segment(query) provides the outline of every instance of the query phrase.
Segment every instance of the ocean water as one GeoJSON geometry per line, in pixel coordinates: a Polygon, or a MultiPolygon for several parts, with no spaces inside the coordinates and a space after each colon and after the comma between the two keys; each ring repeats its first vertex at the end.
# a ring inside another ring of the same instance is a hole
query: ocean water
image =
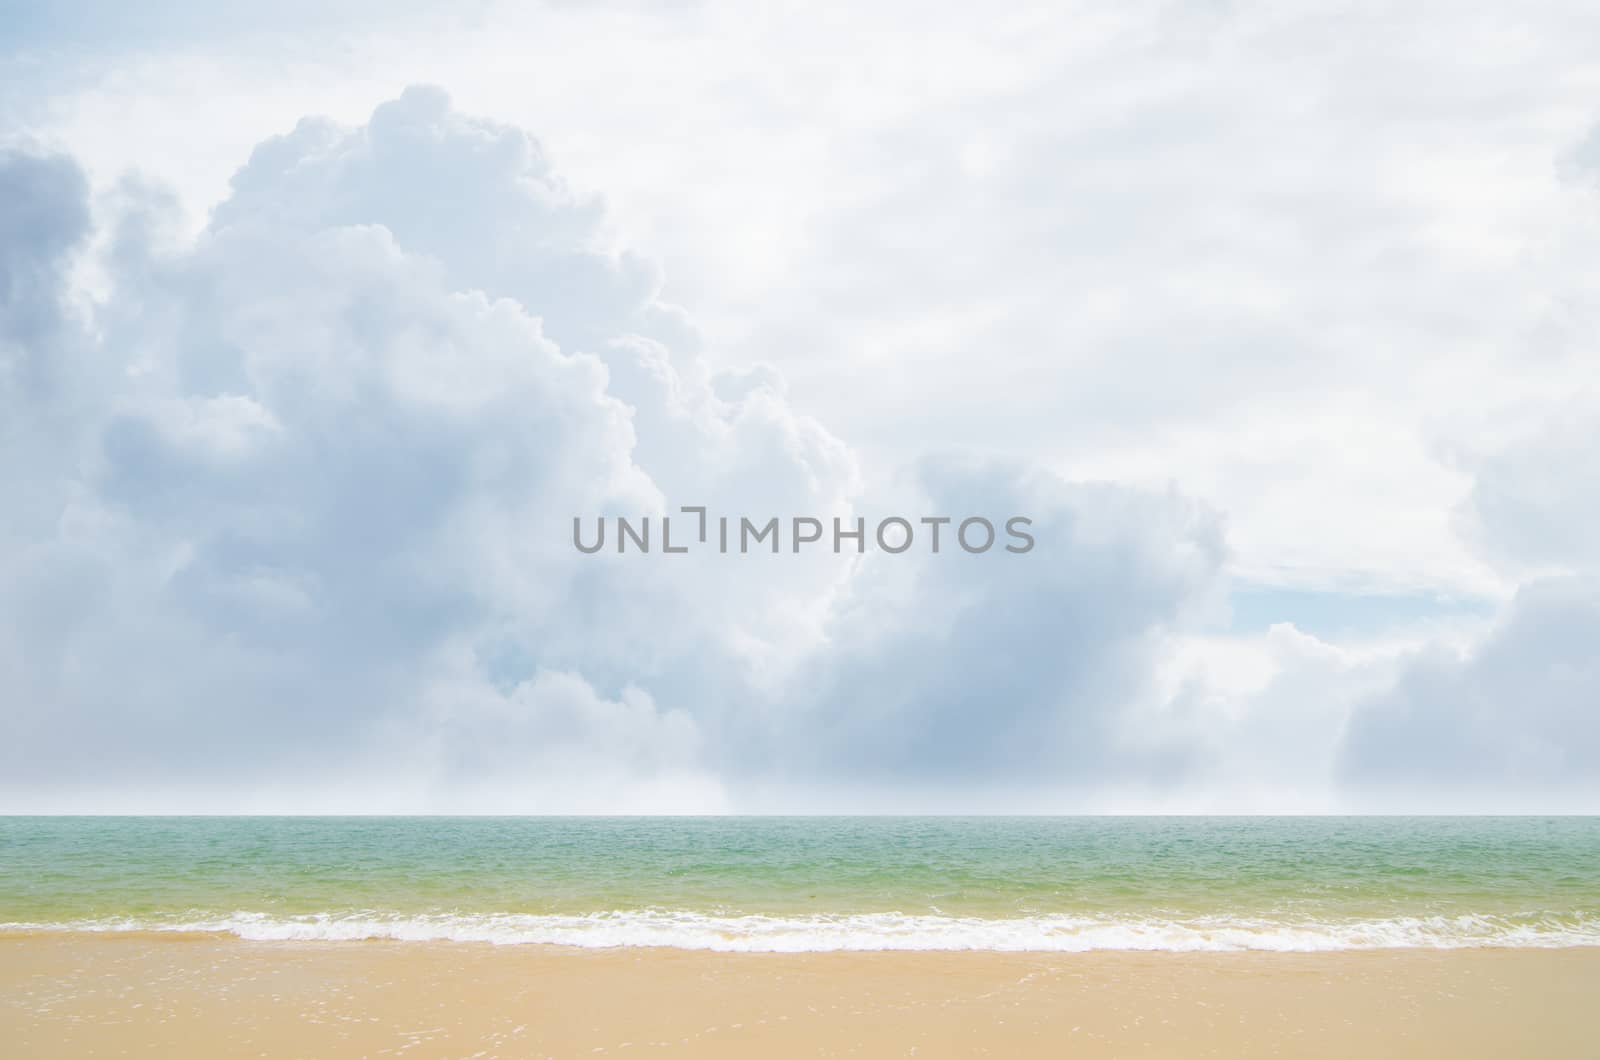
{"type": "Polygon", "coordinates": [[[1327,950],[1331,949],[1600,946],[1600,818],[200,818],[0,818],[0,931],[200,931],[265,940],[451,940],[595,947],[658,946],[734,951],[919,950],[1327,950]]]}

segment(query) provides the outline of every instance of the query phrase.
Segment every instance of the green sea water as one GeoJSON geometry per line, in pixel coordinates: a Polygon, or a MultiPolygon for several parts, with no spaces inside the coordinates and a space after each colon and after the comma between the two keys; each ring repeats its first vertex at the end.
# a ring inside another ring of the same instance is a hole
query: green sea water
{"type": "Polygon", "coordinates": [[[1416,947],[1600,945],[1600,818],[191,818],[49,818],[0,818],[0,931],[222,931],[250,939],[394,939],[760,950],[903,949],[1087,950],[1092,949],[1330,949],[1416,947]]]}

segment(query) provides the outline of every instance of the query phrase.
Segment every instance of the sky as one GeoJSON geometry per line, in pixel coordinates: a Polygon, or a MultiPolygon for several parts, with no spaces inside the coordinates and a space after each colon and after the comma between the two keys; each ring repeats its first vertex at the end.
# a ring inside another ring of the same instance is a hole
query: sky
{"type": "Polygon", "coordinates": [[[1600,175],[1600,12],[1588,4],[1115,2],[1024,5],[867,4],[282,2],[267,6],[0,3],[0,812],[1051,813],[1600,812],[1600,175]],[[1029,518],[1030,551],[789,549],[787,520],[890,517],[1029,518]],[[585,554],[572,547],[573,518],[688,519],[680,507],[785,524],[781,553],[585,554]]]}

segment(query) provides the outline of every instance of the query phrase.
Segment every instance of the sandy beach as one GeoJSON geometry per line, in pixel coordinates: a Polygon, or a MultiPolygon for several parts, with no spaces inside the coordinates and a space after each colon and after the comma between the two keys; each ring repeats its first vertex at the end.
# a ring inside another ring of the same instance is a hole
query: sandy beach
{"type": "Polygon", "coordinates": [[[209,936],[45,934],[0,937],[0,1036],[9,1057],[542,1056],[1290,1057],[1593,1058],[1597,1045],[1592,999],[1600,996],[1600,948],[1268,954],[1091,953],[1087,954],[908,953],[732,954],[630,949],[592,951],[476,944],[252,942],[209,936]]]}

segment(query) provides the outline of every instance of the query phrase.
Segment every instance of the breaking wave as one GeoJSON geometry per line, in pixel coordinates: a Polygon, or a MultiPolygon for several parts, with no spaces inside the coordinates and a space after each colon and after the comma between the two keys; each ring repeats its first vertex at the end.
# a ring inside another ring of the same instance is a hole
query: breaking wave
{"type": "Polygon", "coordinates": [[[960,951],[1028,952],[1151,951],[1188,952],[1318,952],[1385,949],[1558,948],[1600,945],[1600,915],[1568,914],[1416,916],[1318,921],[1288,921],[1217,916],[1180,919],[1054,915],[990,918],[884,913],[837,915],[720,915],[683,911],[636,910],[577,915],[453,914],[402,915],[367,911],[334,914],[284,915],[255,912],[151,918],[109,918],[48,923],[0,923],[4,931],[213,933],[260,941],[355,941],[364,940],[480,942],[505,945],[528,944],[588,948],[648,947],[729,952],[960,951]]]}

